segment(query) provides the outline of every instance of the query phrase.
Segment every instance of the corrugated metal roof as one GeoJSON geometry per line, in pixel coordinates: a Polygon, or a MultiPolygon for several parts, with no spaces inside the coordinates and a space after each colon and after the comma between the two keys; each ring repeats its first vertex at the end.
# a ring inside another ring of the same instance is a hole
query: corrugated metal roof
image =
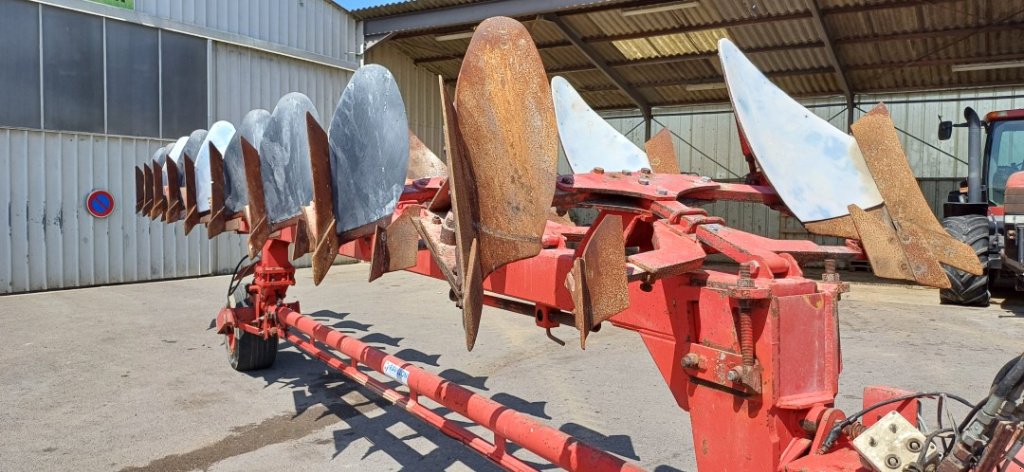
{"type": "MultiPolygon", "coordinates": [[[[816,0],[828,38],[822,38],[807,0],[693,0],[700,6],[638,15],[623,15],[623,8],[669,3],[645,0],[611,2],[581,1],[583,8],[555,13],[577,34],[593,47],[601,60],[612,65],[626,81],[654,106],[720,102],[728,99],[725,90],[699,87],[722,80],[715,52],[718,38],[727,37],[749,53],[752,60],[786,91],[796,96],[843,95],[841,78],[834,70],[826,44],[830,41],[853,94],[911,90],[983,87],[1024,84],[1024,67],[953,73],[952,65],[1024,60],[1024,0],[816,0]]],[[[557,25],[536,16],[521,19],[530,31],[549,71],[565,76],[595,108],[633,108],[633,102],[570,43],[557,25]]],[[[438,41],[436,35],[470,31],[474,24],[423,31],[398,33],[391,41],[420,66],[454,81],[469,39],[438,41]]],[[[355,11],[359,18],[369,20],[483,2],[468,0],[420,0],[355,11]]]]}

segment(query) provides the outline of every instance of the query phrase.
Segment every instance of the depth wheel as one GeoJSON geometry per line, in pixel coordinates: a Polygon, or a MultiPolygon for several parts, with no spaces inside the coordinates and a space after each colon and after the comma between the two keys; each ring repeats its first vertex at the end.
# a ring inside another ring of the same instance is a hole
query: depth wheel
{"type": "MultiPolygon", "coordinates": [[[[274,364],[278,348],[278,339],[276,335],[266,338],[246,332],[238,328],[234,328],[225,334],[224,344],[228,354],[231,367],[238,371],[250,371],[268,368],[274,364]]],[[[247,290],[243,286],[232,295],[234,307],[241,307],[252,306],[247,296],[247,290]]]]}
{"type": "MultiPolygon", "coordinates": [[[[940,289],[940,301],[945,304],[952,304],[968,306],[988,306],[990,302],[989,279],[988,271],[980,275],[976,275],[943,265],[943,267],[951,283],[951,289],[940,289]]],[[[973,248],[983,267],[987,267],[989,246],[989,222],[987,217],[978,215],[946,217],[942,222],[943,226],[950,235],[973,248]]]]}

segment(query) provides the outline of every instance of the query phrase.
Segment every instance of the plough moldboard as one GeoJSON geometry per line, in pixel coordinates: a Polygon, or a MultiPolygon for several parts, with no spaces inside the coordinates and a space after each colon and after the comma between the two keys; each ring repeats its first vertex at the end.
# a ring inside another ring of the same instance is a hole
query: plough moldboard
{"type": "Polygon", "coordinates": [[[549,82],[529,34],[516,20],[492,17],[476,29],[453,94],[440,82],[447,163],[442,162],[410,131],[399,89],[387,68],[368,64],[355,73],[330,117],[322,117],[303,94],[288,93],[272,111],[253,110],[237,128],[223,121],[160,150],[136,172],[138,213],[170,223],[183,219],[186,231],[205,223],[210,237],[229,231],[248,234],[250,265],[237,271],[233,284],[252,274],[241,295],[216,315],[235,369],[257,369],[272,365],[280,337],[508,469],[530,469],[506,447],[512,442],[561,467],[573,470],[622,470],[636,467],[517,412],[313,321],[284,299],[295,278],[290,260],[310,253],[315,283],[320,284],[338,254],[370,262],[370,280],[400,269],[444,280],[462,313],[467,349],[475,347],[483,305],[529,316],[539,328],[576,327],[583,349],[592,333],[609,325],[638,332],[680,407],[690,412],[700,470],[869,470],[879,464],[855,439],[882,419],[919,440],[916,447],[886,443],[896,460],[949,470],[980,469],[1002,461],[1016,431],[984,407],[971,417],[985,421],[982,442],[958,441],[952,450],[920,449],[925,437],[915,428],[920,398],[940,396],[875,387],[865,389],[865,405],[873,413],[847,416],[833,406],[841,366],[837,322],[839,296],[849,288],[834,271],[834,259],[868,258],[882,276],[947,287],[940,263],[975,272],[982,270],[971,249],[942,232],[918,191],[883,105],[856,124],[853,138],[817,118],[769,82],[727,39],[720,44],[723,65],[756,185],[723,183],[679,172],[670,137],[660,133],[642,151],[606,124],[561,77],[549,82]],[[733,229],[700,207],[722,199],[764,205],[794,214],[813,232],[850,238],[845,246],[821,246],[809,241],[775,240],[733,229]],[[422,404],[424,396],[494,432],[485,439],[422,404]],[[598,216],[591,226],[577,226],[563,216],[571,208],[597,208],[598,216]],[[821,281],[804,278],[800,263],[825,260],[827,270],[821,281]],[[709,254],[720,254],[736,263],[734,272],[704,267],[709,254]],[[555,175],[559,144],[575,174],[555,175]],[[358,367],[366,366],[390,379],[370,376],[358,367]]]}

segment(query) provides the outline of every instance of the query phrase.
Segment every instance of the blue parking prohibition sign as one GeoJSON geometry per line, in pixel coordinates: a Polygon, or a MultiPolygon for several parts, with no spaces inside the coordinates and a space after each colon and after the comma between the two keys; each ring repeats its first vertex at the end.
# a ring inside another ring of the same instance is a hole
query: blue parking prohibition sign
{"type": "Polygon", "coordinates": [[[97,218],[106,218],[113,212],[115,204],[112,195],[108,192],[104,190],[94,190],[86,197],[86,208],[90,215],[97,218]]]}

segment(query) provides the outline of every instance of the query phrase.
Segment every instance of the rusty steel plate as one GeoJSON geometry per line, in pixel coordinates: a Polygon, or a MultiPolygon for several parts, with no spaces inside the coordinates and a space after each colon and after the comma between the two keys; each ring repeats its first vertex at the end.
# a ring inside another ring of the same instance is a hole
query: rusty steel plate
{"type": "Polygon", "coordinates": [[[330,164],[330,153],[327,133],[319,125],[311,114],[306,115],[307,132],[310,148],[310,161],[313,190],[313,199],[310,205],[303,208],[306,223],[307,237],[312,253],[311,262],[314,284],[318,286],[335,260],[339,244],[333,207],[333,188],[330,164]]]}
{"type": "Polygon", "coordinates": [[[455,94],[455,106],[467,164],[472,180],[467,182],[470,192],[461,203],[478,207],[476,224],[477,228],[481,279],[507,263],[534,256],[541,250],[541,238],[553,197],[558,153],[558,134],[551,91],[541,59],[528,31],[522,24],[510,18],[496,17],[483,21],[475,31],[462,63],[455,94]]]}
{"type": "Polygon", "coordinates": [[[223,155],[224,160],[225,208],[229,213],[233,214],[243,211],[248,203],[248,187],[246,183],[245,166],[242,151],[241,139],[243,135],[253,148],[259,150],[266,126],[270,119],[270,114],[267,110],[255,109],[246,114],[223,155]]]}
{"type": "Polygon", "coordinates": [[[409,158],[409,135],[406,111],[398,86],[389,70],[379,65],[369,64],[358,69],[345,88],[337,105],[328,133],[330,149],[330,166],[336,229],[342,235],[353,233],[348,238],[361,236],[353,232],[368,225],[382,223],[393,213],[403,190],[409,158]]]}
{"type": "Polygon", "coordinates": [[[143,187],[144,196],[143,197],[143,206],[141,210],[141,214],[148,217],[153,205],[153,174],[149,164],[145,163],[142,166],[144,182],[143,187]]]}
{"type": "Polygon", "coordinates": [[[144,195],[144,173],[140,167],[136,166],[134,170],[135,180],[135,212],[140,213],[144,205],[145,198],[144,195]]]}
{"type": "Polygon", "coordinates": [[[765,175],[792,213],[803,223],[845,216],[851,203],[865,210],[880,205],[883,201],[854,139],[805,108],[768,80],[729,39],[719,40],[719,54],[729,93],[740,127],[765,175]]]}
{"type": "Polygon", "coordinates": [[[181,193],[183,180],[182,172],[179,172],[178,161],[169,158],[165,160],[164,169],[166,173],[166,187],[165,192],[166,198],[165,221],[170,222],[176,222],[182,218],[184,209],[184,202],[181,193]]]}
{"type": "Polygon", "coordinates": [[[185,182],[183,195],[184,207],[184,231],[187,236],[195,226],[199,223],[200,217],[196,207],[196,183],[195,166],[193,160],[187,155],[182,157],[183,169],[183,179],[185,182]]]}
{"type": "Polygon", "coordinates": [[[673,144],[671,132],[667,128],[663,128],[645,143],[645,150],[650,161],[650,168],[654,173],[671,174],[678,174],[681,172],[673,144]]]}
{"type": "Polygon", "coordinates": [[[183,154],[185,146],[190,138],[187,136],[181,137],[172,144],[170,146],[166,153],[162,154],[158,160],[162,170],[162,180],[165,185],[168,181],[167,178],[166,163],[169,159],[176,163],[180,161],[181,155],[183,154]]]}
{"type": "Polygon", "coordinates": [[[588,105],[566,79],[556,75],[551,81],[551,90],[557,121],[558,134],[569,165],[574,173],[590,172],[597,166],[607,170],[624,171],[634,171],[651,167],[648,157],[643,151],[609,124],[588,105]]]}
{"type": "Polygon", "coordinates": [[[478,206],[474,203],[469,203],[472,190],[464,146],[458,124],[458,118],[454,108],[454,104],[444,83],[443,77],[438,77],[439,91],[442,102],[442,112],[445,147],[448,151],[449,177],[444,187],[447,187],[451,209],[454,214],[455,242],[455,258],[458,276],[453,285],[453,290],[460,295],[466,282],[461,280],[461,275],[467,273],[466,266],[472,241],[476,238],[476,228],[473,222],[477,220],[478,206]]]}
{"type": "Polygon", "coordinates": [[[266,240],[270,234],[270,224],[267,217],[260,156],[255,147],[243,136],[241,140],[241,145],[249,202],[245,209],[246,217],[249,227],[249,237],[247,242],[249,251],[249,257],[254,259],[260,252],[266,240]]]}
{"type": "Polygon", "coordinates": [[[406,179],[413,180],[424,178],[437,177],[443,177],[447,176],[447,171],[445,163],[432,151],[409,129],[409,156],[408,169],[406,175],[406,179]]]}
{"type": "Polygon", "coordinates": [[[566,280],[566,285],[572,293],[574,306],[575,324],[580,334],[580,349],[585,349],[587,337],[594,327],[629,307],[629,299],[622,217],[618,215],[607,215],[591,229],[591,234],[578,251],[572,270],[566,280]]]}
{"type": "MultiPolygon", "coordinates": [[[[888,111],[884,104],[879,104],[853,124],[852,130],[882,196],[889,214],[896,225],[897,231],[917,233],[916,245],[924,253],[918,254],[908,253],[908,257],[921,259],[919,273],[928,273],[927,280],[936,280],[934,267],[923,259],[936,259],[940,262],[971,273],[980,274],[984,270],[973,248],[948,235],[936,218],[923,195],[907,159],[888,111]]],[[[910,246],[904,245],[904,250],[911,251],[910,246]]]]}
{"type": "Polygon", "coordinates": [[[223,156],[235,133],[235,127],[228,121],[216,121],[209,129],[194,158],[196,185],[196,201],[197,209],[200,214],[205,214],[210,211],[211,187],[213,179],[210,169],[210,147],[215,147],[223,156]]]}
{"type": "Polygon", "coordinates": [[[309,146],[306,125],[306,113],[311,113],[319,123],[319,115],[309,98],[301,93],[293,92],[282,97],[278,102],[265,129],[259,151],[261,177],[263,181],[264,202],[268,221],[273,226],[287,221],[300,215],[303,207],[312,201],[312,178],[309,157],[309,146]]]}
{"type": "Polygon", "coordinates": [[[373,281],[386,273],[404,269],[414,266],[417,262],[419,245],[419,234],[416,226],[413,222],[413,214],[420,214],[415,208],[408,208],[385,228],[377,225],[375,232],[372,256],[371,254],[369,281],[373,281]]]}
{"type": "Polygon", "coordinates": [[[213,145],[209,150],[209,161],[211,181],[210,198],[210,212],[207,223],[207,233],[209,240],[223,232],[226,228],[226,223],[228,219],[224,203],[224,173],[223,158],[221,152],[213,145]]]}

